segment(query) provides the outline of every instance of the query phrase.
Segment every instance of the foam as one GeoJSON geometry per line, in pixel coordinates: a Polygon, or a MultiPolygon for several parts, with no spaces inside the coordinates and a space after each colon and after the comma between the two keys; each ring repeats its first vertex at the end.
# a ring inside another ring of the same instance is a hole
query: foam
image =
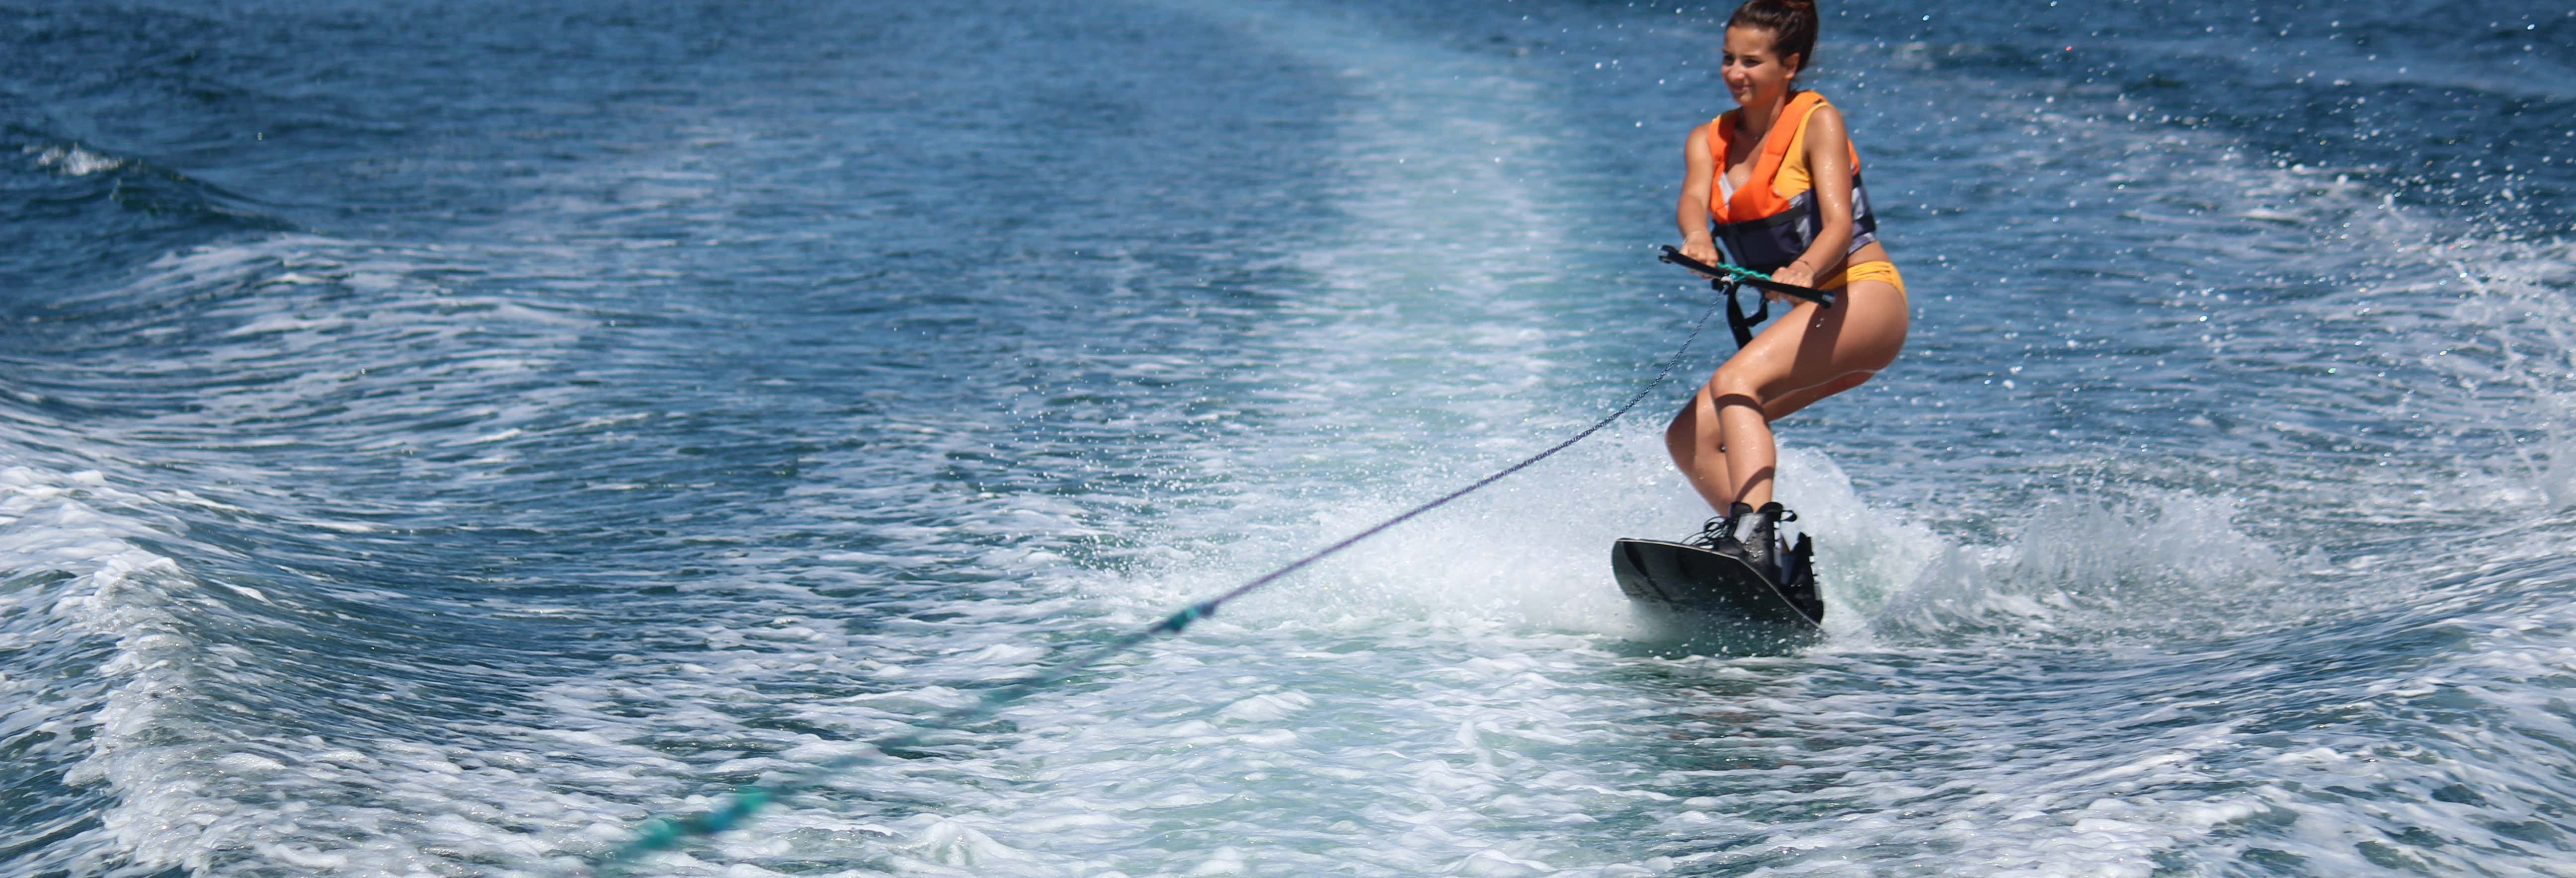
{"type": "MultiPolygon", "coordinates": [[[[82,382],[107,381],[121,392],[190,385],[187,372],[163,362],[173,344],[235,373],[189,406],[138,416],[102,405],[78,425],[9,412],[16,425],[0,478],[13,577],[42,584],[10,594],[12,626],[62,659],[24,668],[18,679],[77,696],[24,703],[41,725],[84,730],[84,747],[61,753],[60,781],[97,822],[22,862],[99,874],[153,873],[171,867],[231,874],[408,873],[459,848],[489,862],[542,863],[559,853],[548,836],[622,823],[628,811],[603,811],[586,793],[556,794],[559,761],[540,760],[513,771],[471,767],[527,761],[512,753],[481,761],[471,746],[433,747],[353,729],[325,736],[293,734],[294,717],[280,715],[279,643],[347,642],[300,626],[319,618],[307,580],[253,584],[210,575],[241,557],[232,545],[194,540],[194,514],[322,541],[387,531],[364,520],[383,511],[365,502],[297,508],[266,488],[272,474],[163,442],[206,425],[290,422],[324,409],[350,420],[336,426],[307,419],[322,437],[375,438],[373,425],[413,413],[425,394],[382,392],[425,374],[451,379],[425,395],[459,400],[489,392],[489,380],[457,380],[532,367],[530,354],[565,343],[596,324],[533,297],[460,296],[413,278],[473,276],[472,262],[428,249],[358,244],[306,235],[283,235],[179,251],[152,262],[121,286],[57,303],[91,331],[153,328],[152,343],[109,349],[70,375],[21,374],[57,393],[86,394],[82,382]],[[108,471],[50,469],[32,462],[56,457],[109,463],[108,471]],[[165,486],[173,458],[201,480],[186,488],[165,486]],[[477,343],[516,352],[509,358],[473,355],[477,343]],[[90,644],[108,644],[85,671],[90,644]]],[[[312,440],[256,433],[233,441],[233,449],[308,449],[312,440]]],[[[651,751],[586,742],[630,763],[651,751]]],[[[394,674],[421,670],[396,657],[365,666],[394,674]]],[[[332,598],[390,598],[353,583],[332,598]]],[[[492,408],[502,419],[543,416],[533,408],[492,408]]],[[[473,418],[451,429],[470,439],[473,418]]],[[[265,562],[292,563],[272,549],[265,562]]]]}
{"type": "Polygon", "coordinates": [[[2071,498],[2047,502],[2032,511],[2010,543],[1992,547],[1950,546],[1871,621],[1880,638],[1946,640],[1972,632],[1982,641],[2173,644],[2185,640],[2239,635],[2280,623],[2284,610],[2308,603],[2285,590],[2294,566],[2281,553],[2233,528],[2234,501],[2180,493],[2149,494],[2135,499],[2071,498]]]}
{"type": "Polygon", "coordinates": [[[138,547],[138,538],[168,538],[168,520],[107,509],[149,510],[143,498],[108,485],[98,472],[57,473],[17,464],[0,469],[0,548],[13,558],[14,581],[31,584],[0,594],[0,611],[14,637],[71,660],[60,664],[22,665],[9,683],[68,692],[73,698],[11,699],[7,726],[78,729],[87,746],[52,755],[63,762],[62,783],[73,790],[103,782],[122,800],[119,814],[139,808],[168,816],[141,828],[114,817],[49,849],[36,863],[81,872],[115,872],[130,861],[148,865],[185,861],[185,835],[172,831],[218,811],[194,796],[195,784],[159,774],[171,764],[149,752],[167,727],[178,723],[202,676],[241,677],[237,663],[205,650],[179,618],[221,605],[193,599],[198,586],[172,559],[138,547]],[[69,653],[90,642],[110,644],[87,668],[69,653]]]}
{"type": "Polygon", "coordinates": [[[129,164],[129,160],[92,151],[79,144],[46,146],[30,145],[22,148],[22,153],[33,155],[38,166],[52,169],[67,176],[78,177],[119,169],[129,164]]]}

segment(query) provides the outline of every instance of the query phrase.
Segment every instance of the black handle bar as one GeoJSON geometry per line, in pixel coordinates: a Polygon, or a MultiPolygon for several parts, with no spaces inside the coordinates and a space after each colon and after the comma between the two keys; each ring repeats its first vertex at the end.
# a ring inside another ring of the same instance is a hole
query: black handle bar
{"type": "Polygon", "coordinates": [[[1814,288],[1781,283],[1758,276],[1748,270],[1732,266],[1720,267],[1707,264],[1683,255],[1677,248],[1667,245],[1662,248],[1661,261],[1674,264],[1709,277],[1716,283],[1737,282],[1763,290],[1779,293],[1803,300],[1813,302],[1824,308],[1834,307],[1837,297],[1833,292],[1814,288]]]}

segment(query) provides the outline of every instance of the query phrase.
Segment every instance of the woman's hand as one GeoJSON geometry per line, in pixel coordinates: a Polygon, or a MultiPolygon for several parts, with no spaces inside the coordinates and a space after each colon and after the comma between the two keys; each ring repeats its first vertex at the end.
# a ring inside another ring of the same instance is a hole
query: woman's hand
{"type": "Polygon", "coordinates": [[[1707,265],[1715,265],[1721,262],[1719,254],[1711,239],[1705,236],[1694,236],[1686,239],[1680,248],[1681,255],[1707,265]]]}
{"type": "MultiPolygon", "coordinates": [[[[1812,287],[1814,282],[1814,271],[1802,263],[1794,262],[1773,273],[1771,279],[1776,282],[1787,285],[1806,287],[1812,287]]],[[[1776,292],[1773,297],[1777,298],[1776,292]]]]}

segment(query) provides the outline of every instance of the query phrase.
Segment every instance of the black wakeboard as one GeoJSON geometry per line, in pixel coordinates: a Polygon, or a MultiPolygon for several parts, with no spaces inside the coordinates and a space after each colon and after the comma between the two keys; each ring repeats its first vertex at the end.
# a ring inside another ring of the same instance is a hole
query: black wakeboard
{"type": "Polygon", "coordinates": [[[1814,590],[1808,543],[1802,536],[1799,547],[1781,556],[1791,560],[1793,588],[1785,591],[1743,560],[1686,544],[1644,539],[1622,539],[1613,544],[1612,571],[1623,593],[1693,645],[1729,652],[1781,652],[1820,642],[1823,607],[1814,590]]]}

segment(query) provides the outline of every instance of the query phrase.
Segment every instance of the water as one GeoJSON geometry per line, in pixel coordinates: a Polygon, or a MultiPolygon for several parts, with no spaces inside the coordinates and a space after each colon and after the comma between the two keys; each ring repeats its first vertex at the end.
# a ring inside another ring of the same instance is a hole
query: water
{"type": "MultiPolygon", "coordinates": [[[[0,54],[0,558],[0,873],[19,875],[545,875],[611,848],[648,815],[708,808],[729,789],[835,757],[1553,443],[1639,388],[1706,300],[1650,254],[1668,239],[1681,133],[1727,105],[1711,76],[1721,8],[1535,2],[820,4],[225,2],[168,6],[13,5],[0,54]]],[[[782,804],[750,829],[653,861],[668,874],[1216,875],[2243,874],[2556,873],[2576,843],[2576,609],[2576,247],[2576,14],[2532,2],[2350,7],[2256,4],[1831,5],[1814,82],[1845,108],[1919,315],[1906,357],[1874,383],[1784,422],[1783,495],[1820,539],[1831,639],[1795,657],[1688,657],[1643,641],[1603,563],[1611,538],[1685,534],[1704,513],[1661,459],[1657,411],[1066,686],[782,804]]]]}

